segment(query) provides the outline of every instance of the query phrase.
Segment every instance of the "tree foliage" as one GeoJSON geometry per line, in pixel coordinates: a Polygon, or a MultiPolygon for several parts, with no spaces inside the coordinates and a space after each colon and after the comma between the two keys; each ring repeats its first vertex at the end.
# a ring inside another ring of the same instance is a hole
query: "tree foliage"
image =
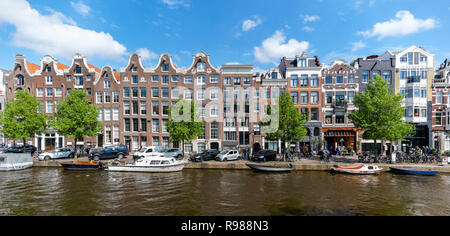
{"type": "Polygon", "coordinates": [[[52,120],[52,127],[56,129],[62,135],[76,139],[75,140],[75,147],[78,140],[82,140],[86,137],[96,136],[103,129],[103,124],[97,120],[99,112],[99,108],[91,103],[87,100],[85,92],[81,90],[74,90],[67,96],[66,100],[61,102],[57,107],[57,111],[52,120]]]}
{"type": "Polygon", "coordinates": [[[384,140],[397,141],[401,140],[406,136],[412,134],[414,130],[414,126],[402,120],[405,112],[405,108],[402,105],[403,96],[399,94],[397,95],[390,89],[388,84],[384,79],[379,76],[375,76],[375,80],[370,80],[365,92],[362,92],[355,96],[355,104],[359,109],[351,113],[350,118],[356,127],[364,131],[363,137],[367,139],[378,140],[384,140]]]}
{"type": "Polygon", "coordinates": [[[45,133],[47,130],[47,120],[49,119],[48,115],[39,112],[40,102],[38,101],[26,91],[18,90],[14,99],[6,103],[6,107],[0,116],[1,131],[7,138],[14,139],[21,139],[25,143],[26,138],[34,137],[35,135],[45,133]]]}
{"type": "Polygon", "coordinates": [[[278,114],[278,120],[263,121],[259,123],[262,126],[266,126],[270,125],[273,126],[273,122],[278,122],[278,129],[274,132],[266,134],[266,139],[273,141],[281,140],[283,143],[300,141],[307,135],[307,131],[305,127],[304,128],[304,123],[307,122],[307,118],[305,114],[300,114],[297,109],[294,105],[293,101],[288,92],[283,92],[280,97],[278,106],[268,106],[268,112],[271,116],[274,112],[278,114]]]}
{"type": "Polygon", "coordinates": [[[201,122],[200,115],[194,102],[190,102],[186,100],[180,100],[173,106],[169,110],[169,120],[167,126],[168,131],[170,134],[170,138],[172,142],[182,142],[182,146],[184,150],[184,143],[191,141],[195,139],[199,136],[204,134],[204,122],[201,122]]]}

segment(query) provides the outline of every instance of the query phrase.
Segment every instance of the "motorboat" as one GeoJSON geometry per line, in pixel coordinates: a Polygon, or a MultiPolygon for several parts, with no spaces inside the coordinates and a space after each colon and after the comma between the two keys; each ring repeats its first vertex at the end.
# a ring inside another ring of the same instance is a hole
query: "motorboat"
{"type": "Polygon", "coordinates": [[[94,161],[72,161],[68,162],[62,162],[60,163],[66,171],[67,170],[98,170],[103,169],[103,164],[102,162],[94,161]]]}
{"type": "Polygon", "coordinates": [[[16,153],[1,153],[0,156],[0,171],[9,171],[22,170],[33,167],[33,162],[32,158],[30,154],[22,153],[24,154],[16,153]]]}
{"type": "Polygon", "coordinates": [[[414,175],[418,175],[433,176],[439,174],[439,172],[438,171],[428,170],[424,170],[408,168],[394,168],[390,167],[391,172],[398,174],[414,175]]]}
{"type": "Polygon", "coordinates": [[[330,169],[331,172],[349,174],[369,175],[374,174],[380,174],[383,169],[375,165],[362,165],[350,167],[340,166],[341,165],[336,165],[330,169]]]}
{"type": "Polygon", "coordinates": [[[291,164],[290,164],[287,166],[268,166],[252,164],[245,164],[249,167],[254,171],[257,172],[291,172],[294,168],[295,167],[291,164]]]}
{"type": "Polygon", "coordinates": [[[118,161],[108,163],[106,170],[110,171],[121,172],[154,172],[158,173],[169,172],[175,172],[183,170],[183,169],[188,162],[187,160],[177,160],[174,158],[169,158],[162,156],[147,156],[142,158],[138,159],[131,163],[126,163],[118,161]]]}

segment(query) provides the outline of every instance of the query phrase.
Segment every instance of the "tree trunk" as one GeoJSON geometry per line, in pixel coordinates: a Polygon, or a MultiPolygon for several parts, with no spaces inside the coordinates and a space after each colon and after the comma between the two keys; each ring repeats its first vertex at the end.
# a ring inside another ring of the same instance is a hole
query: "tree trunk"
{"type": "Polygon", "coordinates": [[[181,143],[181,149],[183,153],[183,159],[185,155],[185,152],[184,147],[185,149],[184,144],[184,140],[182,140],[181,143]]]}
{"type": "Polygon", "coordinates": [[[26,147],[25,149],[26,143],[26,139],[23,139],[23,153],[26,153],[26,147]]]}
{"type": "Polygon", "coordinates": [[[74,160],[77,160],[78,156],[77,144],[77,140],[79,139],[75,138],[74,141],[75,141],[74,148],[75,153],[74,156],[74,160]]]}
{"type": "Polygon", "coordinates": [[[374,163],[377,163],[377,141],[375,138],[374,143],[374,157],[375,155],[374,159],[374,163]]]}

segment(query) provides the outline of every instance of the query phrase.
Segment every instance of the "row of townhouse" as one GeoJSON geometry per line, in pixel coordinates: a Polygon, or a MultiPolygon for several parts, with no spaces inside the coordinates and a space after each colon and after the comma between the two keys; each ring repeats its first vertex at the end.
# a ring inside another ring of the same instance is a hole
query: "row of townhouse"
{"type": "MultiPolygon", "coordinates": [[[[100,107],[99,119],[104,123],[104,130],[96,137],[87,138],[76,145],[97,146],[127,144],[133,152],[143,146],[179,147],[179,143],[172,143],[167,128],[169,108],[180,99],[194,100],[198,105],[201,116],[205,121],[205,134],[183,147],[186,152],[198,152],[208,149],[219,149],[242,148],[254,150],[262,148],[280,150],[280,143],[266,140],[258,123],[259,119],[264,116],[267,107],[284,91],[290,94],[298,111],[309,118],[305,126],[309,132],[302,142],[291,144],[297,146],[309,144],[316,149],[334,147],[351,147],[356,150],[370,149],[373,141],[363,140],[361,132],[356,129],[349,118],[349,114],[356,109],[354,99],[357,93],[366,89],[367,83],[377,75],[383,76],[393,91],[405,95],[404,104],[406,108],[404,120],[415,125],[417,133],[406,138],[404,142],[394,144],[398,147],[447,145],[446,138],[450,150],[450,137],[433,138],[433,122],[440,122],[442,128],[435,127],[436,133],[450,129],[444,112],[435,112],[435,92],[436,80],[446,78],[446,86],[450,87],[448,71],[450,66],[447,60],[441,69],[443,77],[434,76],[434,56],[421,47],[414,46],[398,52],[387,51],[383,54],[357,59],[350,63],[338,59],[329,65],[321,63],[318,57],[312,57],[305,53],[291,58],[283,57],[279,65],[262,74],[254,72],[253,65],[226,64],[216,68],[211,64],[209,55],[202,52],[195,54],[191,65],[187,68],[179,68],[174,64],[170,55],[162,54],[155,68],[145,68],[138,54],[131,54],[127,66],[117,71],[108,66],[100,69],[89,64],[82,55],[75,55],[70,66],[63,65],[51,56],[44,56],[39,65],[31,64],[23,55],[16,55],[13,70],[5,79],[6,99],[13,99],[17,90],[27,90],[41,102],[43,112],[53,115],[58,104],[72,89],[84,89],[91,103],[100,107]]],[[[49,149],[74,144],[72,139],[59,136],[55,129],[29,140],[40,149],[49,149]]],[[[450,104],[449,99],[443,95],[442,103],[450,104]]],[[[446,111],[446,105],[439,108],[446,111]]]]}

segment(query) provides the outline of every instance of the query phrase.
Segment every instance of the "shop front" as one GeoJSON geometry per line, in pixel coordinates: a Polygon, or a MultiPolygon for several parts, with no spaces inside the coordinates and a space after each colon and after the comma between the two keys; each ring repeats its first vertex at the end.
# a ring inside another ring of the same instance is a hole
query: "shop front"
{"type": "Polygon", "coordinates": [[[329,129],[325,128],[323,130],[325,142],[325,147],[328,151],[332,146],[334,150],[338,147],[341,149],[345,148],[346,149],[350,147],[354,150],[358,150],[356,149],[357,139],[357,129],[353,128],[337,128],[329,129]]]}

